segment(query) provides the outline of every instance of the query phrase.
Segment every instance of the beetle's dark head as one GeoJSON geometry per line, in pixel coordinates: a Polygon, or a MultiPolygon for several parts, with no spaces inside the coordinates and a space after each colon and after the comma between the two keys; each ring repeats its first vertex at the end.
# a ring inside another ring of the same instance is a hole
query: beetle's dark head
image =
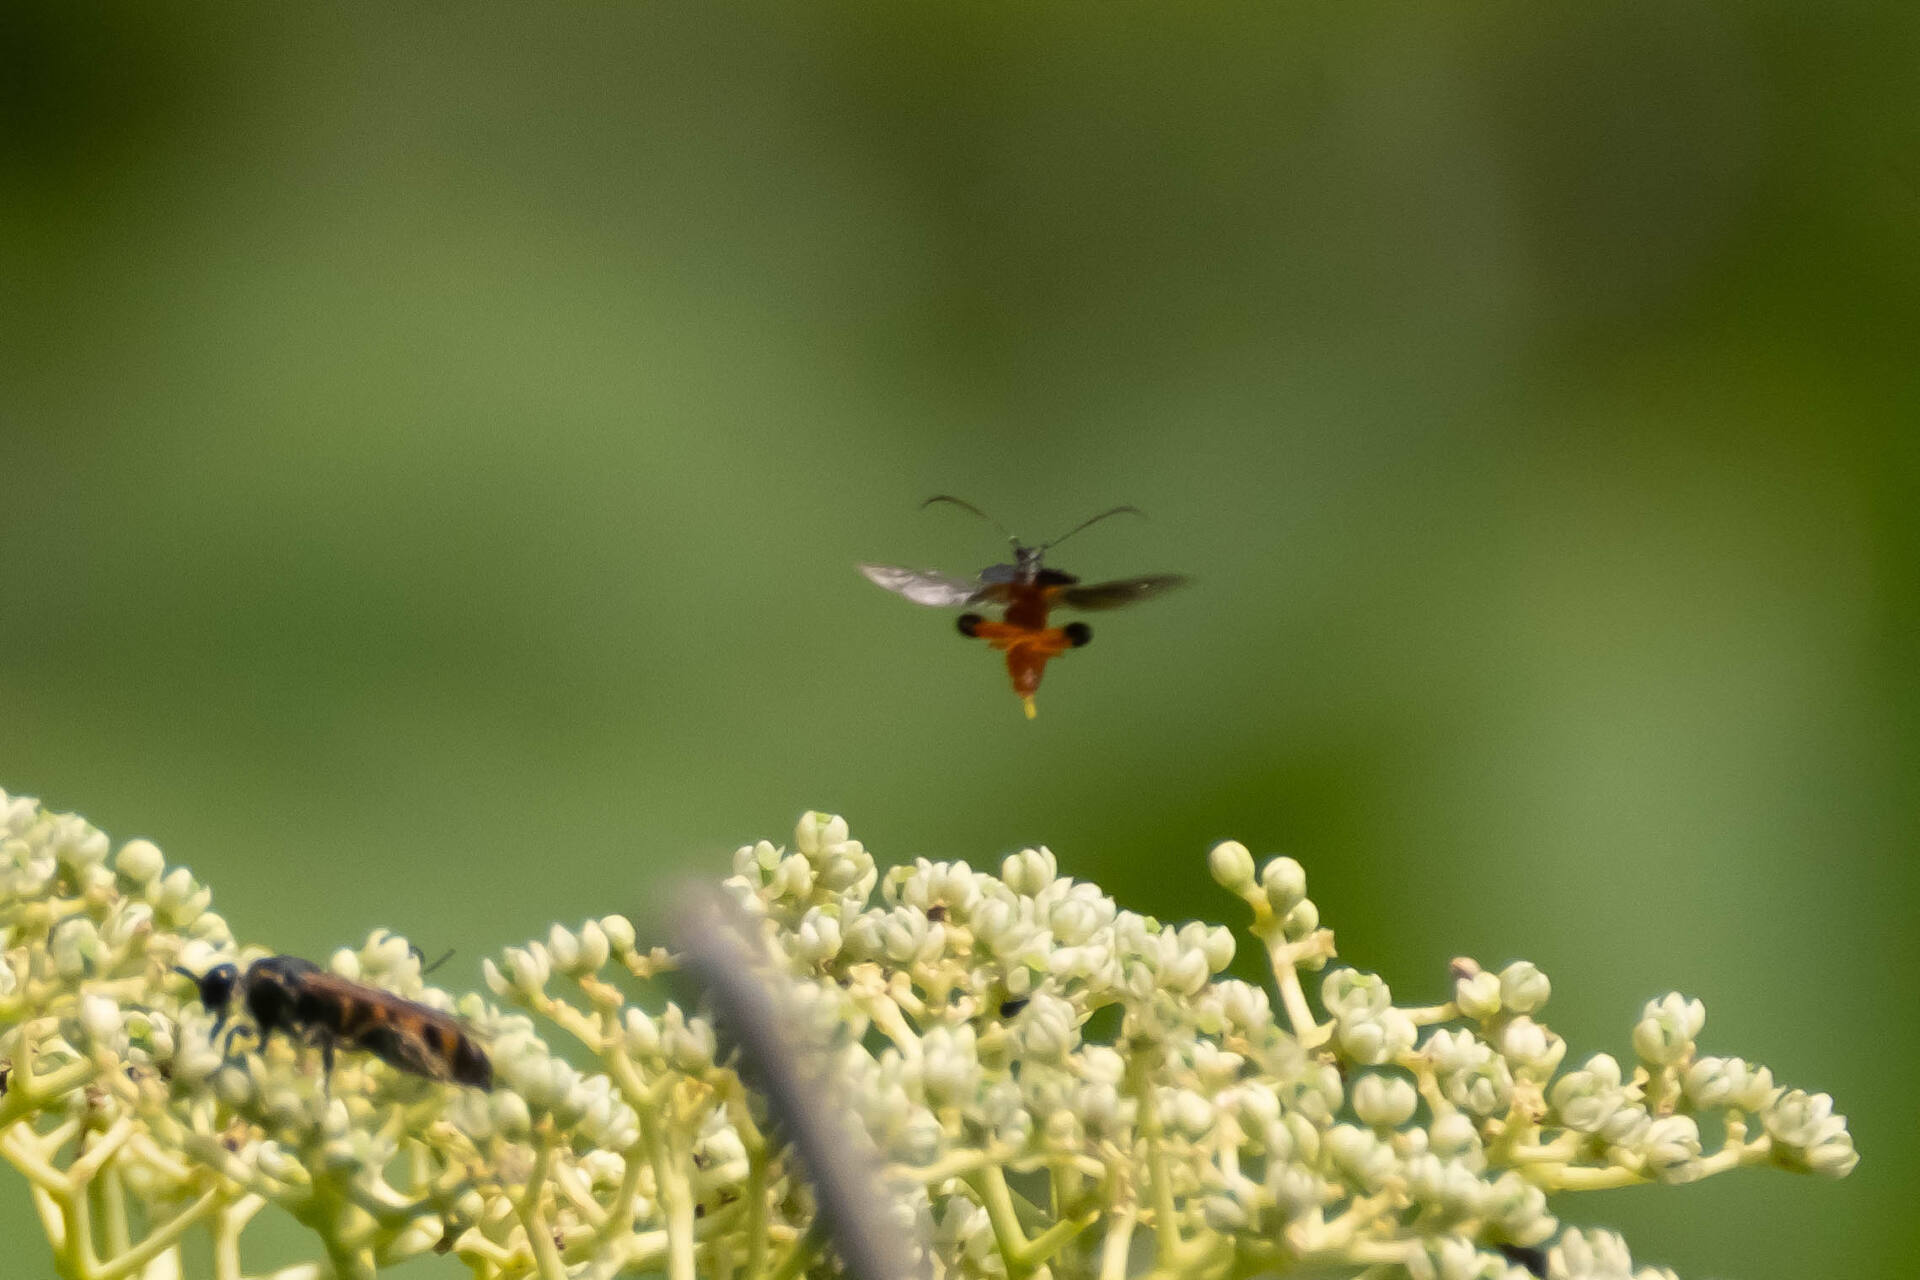
{"type": "Polygon", "coordinates": [[[239,977],[238,967],[231,963],[223,963],[212,968],[203,975],[196,975],[181,967],[175,966],[174,971],[188,978],[197,985],[200,1002],[223,1021],[228,1011],[239,977]]]}

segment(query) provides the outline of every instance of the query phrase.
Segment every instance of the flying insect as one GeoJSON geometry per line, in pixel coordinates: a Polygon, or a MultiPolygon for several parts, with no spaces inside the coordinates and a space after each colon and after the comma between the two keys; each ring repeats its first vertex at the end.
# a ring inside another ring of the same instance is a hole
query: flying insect
{"type": "MultiPolygon", "coordinates": [[[[208,1039],[213,1040],[228,1023],[237,996],[251,1017],[262,1049],[277,1030],[293,1041],[319,1045],[326,1075],[330,1078],[337,1045],[369,1053],[396,1069],[437,1081],[462,1083],[490,1092],[493,1080],[490,1058],[460,1022],[444,1012],[378,988],[346,979],[297,956],[279,955],[255,960],[243,973],[234,963],[219,964],[200,976],[177,966],[174,970],[196,983],[201,1003],[217,1017],[208,1039]]],[[[234,1037],[245,1025],[228,1029],[228,1052],[234,1037]]]]}
{"type": "Polygon", "coordinates": [[[1047,663],[1069,649],[1085,646],[1092,638],[1092,628],[1079,620],[1062,626],[1050,626],[1050,613],[1056,609],[1095,611],[1113,609],[1153,597],[1187,582],[1186,576],[1174,574],[1151,575],[1085,584],[1072,574],[1045,565],[1047,551],[1091,525],[1117,514],[1144,514],[1132,506],[1121,506],[1099,513],[1045,544],[1027,545],[972,504],[948,495],[936,495],[921,505],[953,504],[996,526],[1013,549],[1013,563],[990,566],[973,579],[894,566],[862,563],[857,568],[871,582],[923,606],[969,609],[957,619],[958,630],[967,637],[981,639],[1004,654],[1011,683],[1029,719],[1037,714],[1034,699],[1047,663]],[[998,621],[970,609],[984,604],[1004,606],[998,621]]]}

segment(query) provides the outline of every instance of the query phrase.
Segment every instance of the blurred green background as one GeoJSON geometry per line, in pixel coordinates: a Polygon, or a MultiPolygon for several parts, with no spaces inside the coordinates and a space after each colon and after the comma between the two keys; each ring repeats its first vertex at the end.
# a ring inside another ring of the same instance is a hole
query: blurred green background
{"type": "MultiPolygon", "coordinates": [[[[1707,1051],[1750,1055],[1850,1112],[1864,1163],[1842,1184],[1760,1174],[1565,1201],[1569,1218],[1623,1226],[1640,1258],[1698,1277],[1910,1276],[1915,1255],[1920,713],[1920,341],[1920,19],[1912,5],[1649,2],[1597,7],[966,5],[176,8],[8,4],[0,35],[0,781],[192,864],[243,937],[314,955],[388,925],[458,955],[447,981],[474,982],[479,955],[593,912],[647,909],[671,876],[720,871],[736,843],[787,834],[802,808],[841,810],[880,857],[996,858],[1028,841],[1162,917],[1239,918],[1204,875],[1203,850],[1224,835],[1301,858],[1345,957],[1432,1001],[1453,954],[1540,962],[1574,1053],[1623,1051],[1640,1002],[1676,986],[1708,1003],[1707,1051]],[[1001,556],[990,528],[920,499],[958,492],[1036,539],[1119,501],[1152,513],[1081,534],[1056,560],[1085,576],[1187,570],[1194,589],[1097,622],[1095,644],[1055,663],[1027,724],[993,654],[854,575],[862,558],[971,572],[1001,556]]],[[[37,1237],[11,1172],[0,1175],[0,1240],[37,1237]]],[[[41,1274],[35,1243],[6,1275],[41,1274]]]]}

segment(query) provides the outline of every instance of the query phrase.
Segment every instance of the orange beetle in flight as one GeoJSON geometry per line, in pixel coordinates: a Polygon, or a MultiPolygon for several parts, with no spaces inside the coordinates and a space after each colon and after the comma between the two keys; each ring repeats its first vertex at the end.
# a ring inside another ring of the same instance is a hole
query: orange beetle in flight
{"type": "Polygon", "coordinates": [[[949,495],[936,495],[921,506],[946,503],[961,507],[997,527],[1013,547],[1014,563],[990,566],[973,579],[886,565],[859,564],[860,572],[875,584],[919,604],[935,607],[963,607],[993,604],[1005,606],[1000,622],[970,611],[959,616],[958,627],[963,635],[984,640],[1005,654],[1010,679],[1029,719],[1037,715],[1034,698],[1047,662],[1069,649],[1085,645],[1092,637],[1091,627],[1078,621],[1059,627],[1049,625],[1050,610],[1063,608],[1092,611],[1116,608],[1143,600],[1187,582],[1183,575],[1153,575],[1085,584],[1072,574],[1044,566],[1044,553],[1076,533],[1105,518],[1121,513],[1142,514],[1132,506],[1119,506],[1092,517],[1048,543],[1029,547],[972,504],[949,495]]]}

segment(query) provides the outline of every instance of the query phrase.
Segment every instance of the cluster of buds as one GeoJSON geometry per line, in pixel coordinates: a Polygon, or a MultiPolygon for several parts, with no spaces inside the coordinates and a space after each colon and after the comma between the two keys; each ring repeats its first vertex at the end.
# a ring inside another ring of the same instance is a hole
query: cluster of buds
{"type": "MultiPolygon", "coordinates": [[[[1225,977],[1237,940],[1224,926],[1162,924],[1065,875],[1044,848],[1014,853],[994,872],[925,859],[884,872],[837,817],[805,814],[789,851],[764,842],[740,850],[722,889],[778,996],[768,1004],[836,1087],[809,1105],[836,1108],[873,1156],[874,1190],[909,1274],[1017,1280],[1349,1272],[1430,1280],[1655,1280],[1614,1233],[1560,1228],[1549,1195],[1647,1182],[1685,1182],[1745,1164],[1843,1177],[1858,1159],[1829,1097],[1778,1088],[1766,1067],[1696,1052],[1705,1009],[1676,994],[1649,1003],[1631,1032],[1632,1065],[1599,1053],[1566,1070],[1567,1045],[1540,1020],[1551,984],[1525,961],[1494,970],[1456,959],[1444,1004],[1402,1007],[1379,976],[1340,966],[1298,863],[1222,843],[1207,858],[1215,880],[1246,903],[1272,985],[1225,977]]],[[[664,995],[679,960],[617,915],[590,920],[484,962],[487,991],[455,997],[424,982],[416,949],[383,932],[326,960],[331,972],[459,1017],[492,1056],[491,1092],[426,1079],[344,1046],[330,1078],[297,1036],[228,1052],[180,967],[193,973],[270,954],[237,944],[202,886],[139,839],[117,849],[85,822],[0,793],[0,1156],[26,1176],[62,1280],[177,1278],[190,1236],[210,1239],[215,1280],[253,1275],[241,1232],[262,1211],[286,1212],[316,1237],[313,1261],[272,1273],[280,1280],[355,1280],[425,1252],[447,1253],[487,1280],[594,1280],[632,1273],[779,1280],[835,1268],[833,1189],[795,1150],[801,1127],[769,1106],[730,1046],[747,1040],[664,995]]]]}

